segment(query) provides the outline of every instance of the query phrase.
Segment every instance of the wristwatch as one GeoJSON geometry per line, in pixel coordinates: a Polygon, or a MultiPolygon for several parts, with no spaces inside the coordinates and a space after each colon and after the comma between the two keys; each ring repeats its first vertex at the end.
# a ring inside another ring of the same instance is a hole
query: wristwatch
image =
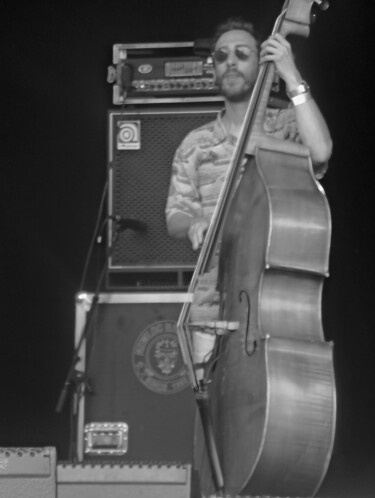
{"type": "Polygon", "coordinates": [[[296,97],[302,94],[308,93],[310,92],[310,88],[308,84],[304,81],[301,81],[298,86],[294,89],[290,91],[286,91],[288,97],[291,99],[294,97],[296,97]]]}

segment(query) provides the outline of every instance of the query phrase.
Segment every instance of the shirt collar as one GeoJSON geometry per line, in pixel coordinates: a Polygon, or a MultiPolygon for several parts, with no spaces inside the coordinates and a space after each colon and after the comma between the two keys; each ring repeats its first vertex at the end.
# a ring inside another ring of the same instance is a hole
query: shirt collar
{"type": "Polygon", "coordinates": [[[215,124],[215,131],[214,140],[215,144],[218,144],[226,141],[235,144],[236,142],[236,138],[228,133],[222,119],[224,115],[226,109],[222,109],[219,113],[218,111],[217,118],[215,124]]]}

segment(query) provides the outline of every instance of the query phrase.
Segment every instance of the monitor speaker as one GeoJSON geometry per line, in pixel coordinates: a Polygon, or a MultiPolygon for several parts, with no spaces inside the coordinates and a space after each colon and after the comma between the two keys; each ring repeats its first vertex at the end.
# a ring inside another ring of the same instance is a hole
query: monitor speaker
{"type": "Polygon", "coordinates": [[[79,464],[68,462],[61,462],[57,468],[58,491],[57,498],[194,498],[199,495],[192,495],[191,465],[146,465],[132,464],[112,465],[107,463],[79,464]]]}
{"type": "Polygon", "coordinates": [[[2,447],[0,450],[0,496],[6,498],[56,498],[56,449],[53,447],[40,447],[36,448],[18,447],[2,447]]]}

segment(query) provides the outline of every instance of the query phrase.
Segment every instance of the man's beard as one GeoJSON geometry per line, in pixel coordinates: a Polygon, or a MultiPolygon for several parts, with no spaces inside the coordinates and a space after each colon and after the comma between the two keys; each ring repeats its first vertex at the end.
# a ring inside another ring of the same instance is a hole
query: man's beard
{"type": "Polygon", "coordinates": [[[237,71],[229,70],[223,74],[219,80],[217,80],[217,84],[219,88],[221,94],[230,102],[243,102],[248,101],[251,95],[254,86],[254,82],[246,81],[243,75],[237,71]],[[237,87],[231,87],[231,85],[227,85],[225,81],[226,77],[230,74],[236,75],[238,77],[243,79],[243,84],[237,87]]]}

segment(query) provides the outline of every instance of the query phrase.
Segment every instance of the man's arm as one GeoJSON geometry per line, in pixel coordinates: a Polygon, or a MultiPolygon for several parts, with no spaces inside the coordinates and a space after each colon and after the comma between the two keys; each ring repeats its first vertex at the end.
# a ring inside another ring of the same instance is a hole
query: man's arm
{"type": "Polygon", "coordinates": [[[169,235],[176,238],[182,239],[188,237],[192,244],[193,251],[199,249],[203,242],[205,233],[207,231],[209,224],[207,220],[201,217],[193,217],[181,212],[177,212],[168,220],[167,225],[169,235]]]}
{"type": "Polygon", "coordinates": [[[208,223],[205,219],[201,217],[202,209],[198,189],[195,178],[196,156],[193,146],[186,147],[184,141],[177,151],[174,158],[172,169],[172,174],[166,208],[166,217],[168,234],[172,237],[180,239],[189,238],[195,251],[201,246],[205,233],[208,227],[208,223]]]}
{"type": "MultiPolygon", "coordinates": [[[[328,127],[322,114],[311,94],[308,91],[304,98],[297,99],[294,104],[297,125],[302,142],[309,148],[312,161],[317,164],[327,162],[331,155],[332,151],[332,141],[328,127]]],[[[288,93],[291,94],[297,90],[302,80],[301,75],[296,66],[289,42],[281,34],[277,34],[267,39],[262,45],[260,55],[260,63],[269,62],[274,62],[278,74],[285,82],[288,93]]]]}

